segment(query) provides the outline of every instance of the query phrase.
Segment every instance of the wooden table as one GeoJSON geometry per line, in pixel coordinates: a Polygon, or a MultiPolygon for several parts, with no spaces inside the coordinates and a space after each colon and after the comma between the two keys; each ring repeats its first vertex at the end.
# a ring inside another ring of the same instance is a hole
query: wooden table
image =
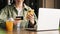
{"type": "Polygon", "coordinates": [[[59,34],[60,31],[59,30],[49,31],[40,31],[38,32],[34,31],[30,31],[23,29],[14,29],[14,30],[10,32],[2,29],[0,27],[0,34],[59,34]]]}
{"type": "Polygon", "coordinates": [[[0,28],[0,34],[37,34],[37,32],[35,31],[30,31],[23,28],[24,29],[15,29],[12,31],[10,31],[4,30],[0,28]]]}

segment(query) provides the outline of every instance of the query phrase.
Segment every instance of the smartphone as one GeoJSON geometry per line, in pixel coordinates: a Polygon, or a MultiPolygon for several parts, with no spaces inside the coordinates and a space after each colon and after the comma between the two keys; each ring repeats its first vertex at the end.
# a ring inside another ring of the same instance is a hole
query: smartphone
{"type": "Polygon", "coordinates": [[[23,16],[16,16],[16,20],[23,20],[23,16]]]}

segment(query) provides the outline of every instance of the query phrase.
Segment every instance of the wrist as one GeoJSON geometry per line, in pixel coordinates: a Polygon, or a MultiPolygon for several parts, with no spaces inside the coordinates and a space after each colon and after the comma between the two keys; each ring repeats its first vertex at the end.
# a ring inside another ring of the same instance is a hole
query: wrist
{"type": "Polygon", "coordinates": [[[31,23],[34,24],[34,20],[30,20],[31,23]]]}

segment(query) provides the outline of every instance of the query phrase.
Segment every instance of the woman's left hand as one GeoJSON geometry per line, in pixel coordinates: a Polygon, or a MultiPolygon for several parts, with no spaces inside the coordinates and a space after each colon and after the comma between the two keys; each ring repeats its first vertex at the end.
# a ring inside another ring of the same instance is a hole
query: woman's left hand
{"type": "Polygon", "coordinates": [[[29,19],[31,23],[34,24],[34,14],[35,13],[31,12],[28,14],[27,15],[28,21],[29,19]]]}
{"type": "Polygon", "coordinates": [[[34,24],[34,15],[29,15],[29,19],[32,24],[34,24]]]}

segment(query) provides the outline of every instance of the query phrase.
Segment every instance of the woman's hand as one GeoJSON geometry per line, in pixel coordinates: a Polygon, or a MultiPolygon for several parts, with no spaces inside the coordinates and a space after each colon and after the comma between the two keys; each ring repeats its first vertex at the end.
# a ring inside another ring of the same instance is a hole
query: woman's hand
{"type": "Polygon", "coordinates": [[[34,24],[34,10],[30,10],[27,14],[27,19],[30,20],[31,23],[34,24]]]}
{"type": "Polygon", "coordinates": [[[21,23],[21,20],[19,20],[15,19],[14,21],[14,25],[18,25],[16,24],[21,23]]]}

